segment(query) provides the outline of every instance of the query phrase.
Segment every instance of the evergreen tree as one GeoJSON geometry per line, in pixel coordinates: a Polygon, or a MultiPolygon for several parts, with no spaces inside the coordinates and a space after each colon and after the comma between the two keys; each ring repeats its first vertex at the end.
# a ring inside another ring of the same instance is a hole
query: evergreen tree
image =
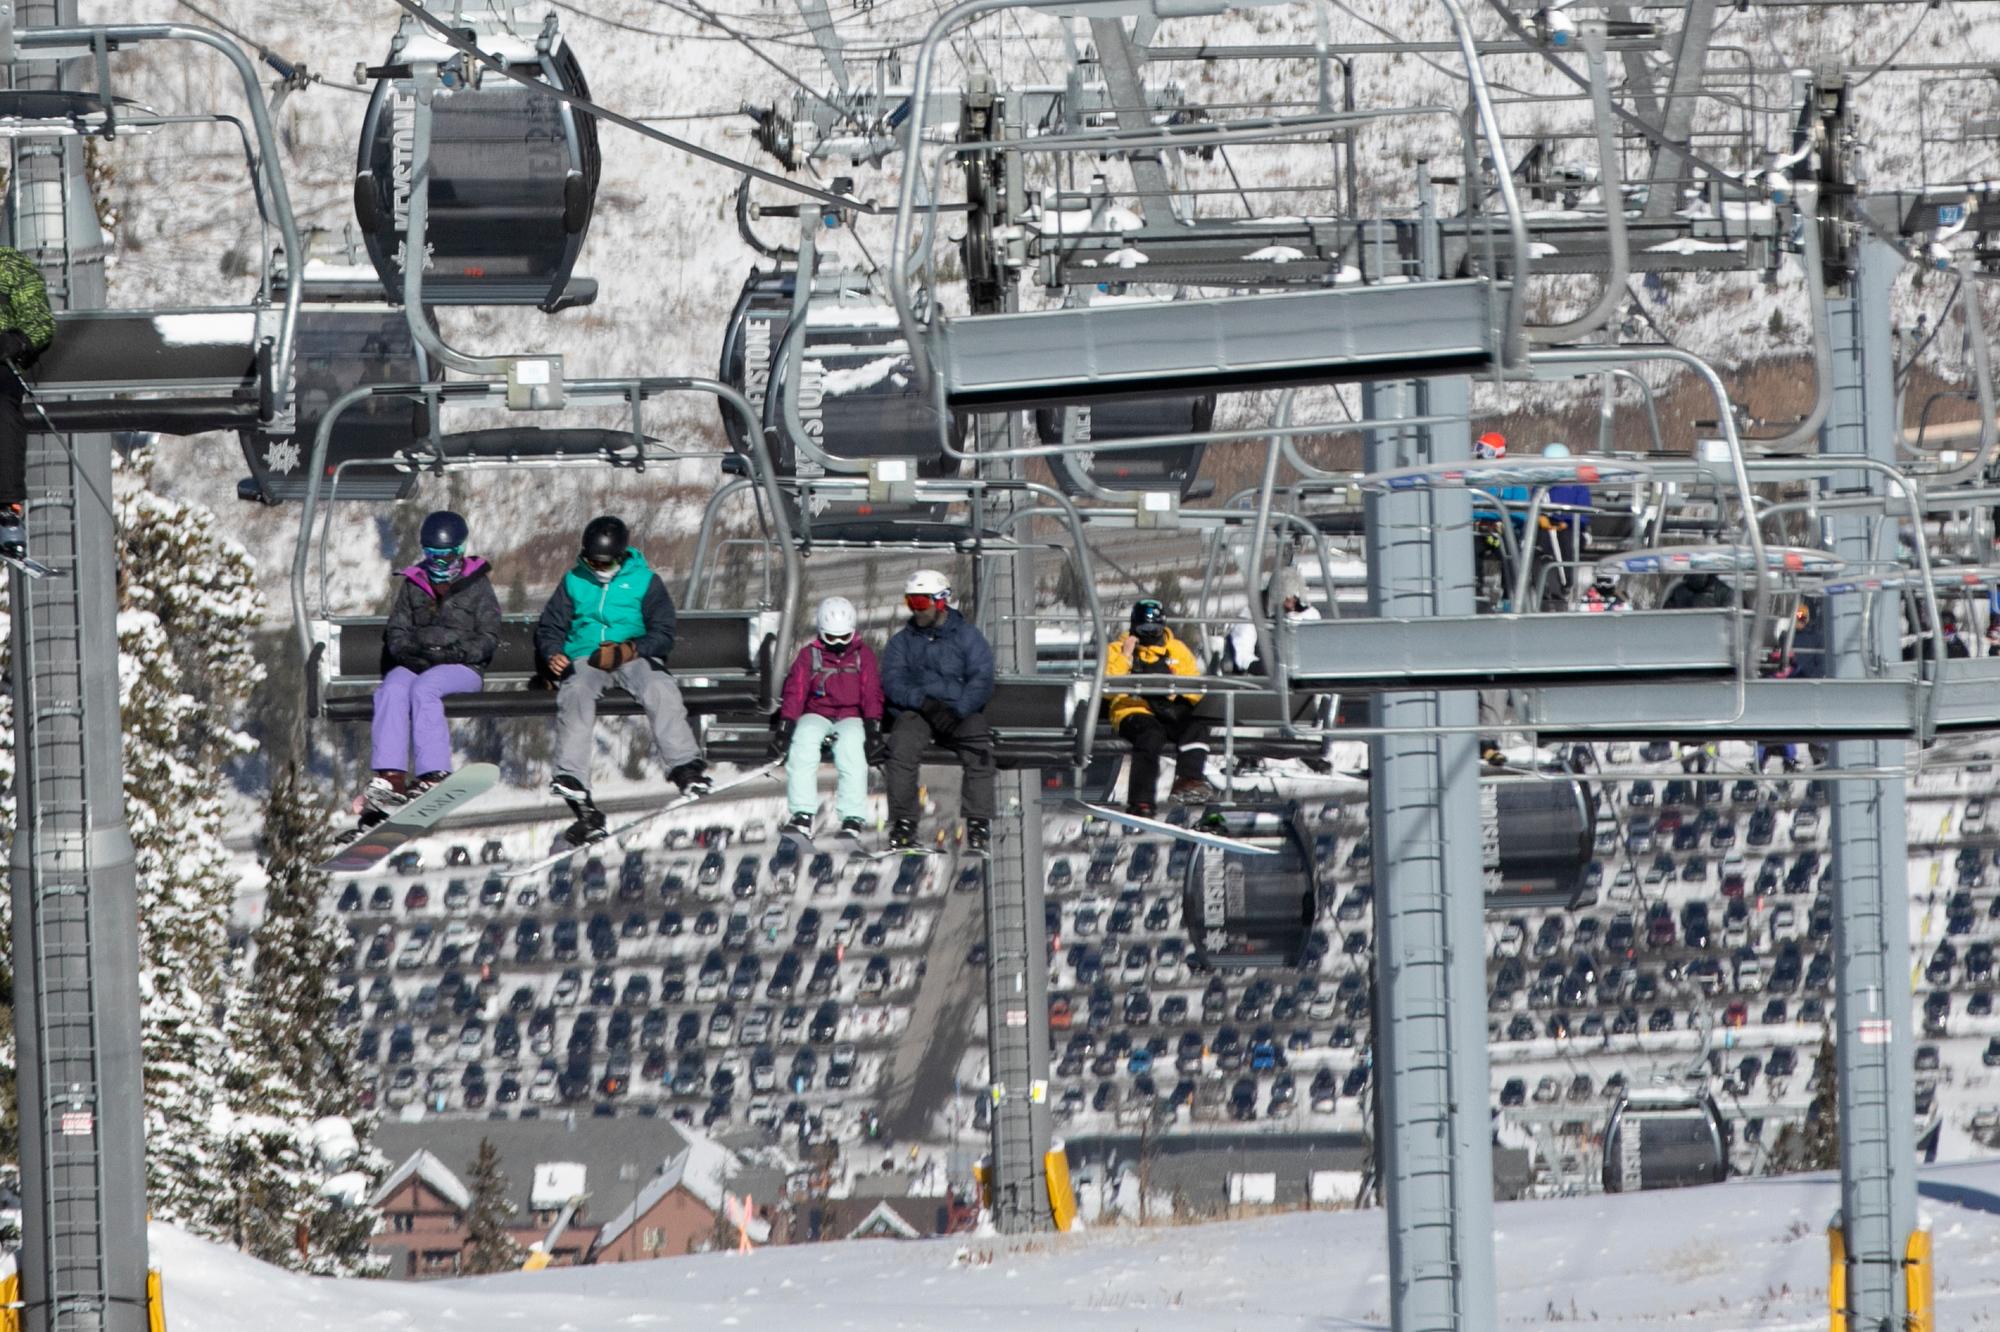
{"type": "Polygon", "coordinates": [[[1801,1124],[1785,1126],[1773,1147],[1776,1168],[1779,1172],[1833,1170],[1840,1165],[1840,1146],[1837,1057],[1831,1028],[1823,1025],[1821,1040],[1814,1059],[1814,1087],[1806,1118],[1801,1124]]]}
{"type": "Polygon", "coordinates": [[[218,1020],[229,953],[227,921],[236,886],[223,841],[226,810],[220,773],[224,763],[254,747],[234,726],[235,716],[263,670],[248,641],[262,611],[250,560],[211,512],[152,493],[140,469],[124,477],[115,502],[120,548],[119,665],[126,813],[134,845],[139,898],[142,1016],[150,1199],[154,1216],[206,1232],[205,1215],[220,1183],[221,1155],[212,1122],[226,1052],[218,1020]]]}
{"type": "Polygon", "coordinates": [[[513,1270],[519,1267],[522,1260],[521,1249],[507,1228],[514,1209],[506,1197],[508,1182],[500,1168],[499,1152],[489,1140],[482,1137],[472,1166],[470,1187],[471,1199],[467,1215],[468,1244],[461,1261],[461,1272],[474,1275],[513,1270]]]}
{"type": "Polygon", "coordinates": [[[230,1187],[217,1200],[216,1228],[244,1250],[267,1260],[321,1274],[353,1274],[374,1270],[367,1242],[377,1220],[374,1210],[359,1203],[381,1172],[382,1160],[364,1146],[372,1121],[354,1116],[364,1075],[354,1028],[340,1019],[339,956],[345,940],[340,925],[324,908],[330,878],[320,866],[332,847],[328,819],[292,764],[276,772],[267,805],[263,842],[266,878],[265,907],[245,981],[231,1001],[228,1033],[231,1057],[218,1124],[224,1125],[230,1187]]]}
{"type": "MultiPolygon", "coordinates": [[[[226,1052],[218,1019],[229,952],[227,919],[236,886],[222,842],[225,812],[221,765],[253,747],[235,728],[236,715],[263,668],[249,640],[262,610],[248,557],[209,511],[158,496],[145,488],[145,467],[123,471],[113,503],[119,542],[119,676],[126,814],[134,846],[137,881],[149,1203],[154,1217],[210,1234],[209,1210],[226,1168],[213,1119],[226,1052]]],[[[0,818],[11,828],[14,775],[10,693],[0,693],[0,818]]],[[[12,996],[0,1017],[9,1132],[12,1128],[12,996]]],[[[0,919],[11,932],[10,899],[0,893],[0,919]]],[[[0,654],[8,643],[6,617],[0,614],[0,654]]]]}

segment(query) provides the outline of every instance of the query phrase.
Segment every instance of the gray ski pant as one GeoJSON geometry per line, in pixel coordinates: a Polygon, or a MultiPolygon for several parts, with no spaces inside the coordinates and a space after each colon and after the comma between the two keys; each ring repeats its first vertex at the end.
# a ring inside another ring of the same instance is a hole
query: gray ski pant
{"type": "Polygon", "coordinates": [[[616,684],[635,697],[644,709],[665,766],[670,769],[700,757],[682,696],[674,677],[639,658],[607,672],[581,660],[574,663],[572,671],[559,685],[556,731],[556,771],[589,788],[597,705],[604,691],[616,684]]]}

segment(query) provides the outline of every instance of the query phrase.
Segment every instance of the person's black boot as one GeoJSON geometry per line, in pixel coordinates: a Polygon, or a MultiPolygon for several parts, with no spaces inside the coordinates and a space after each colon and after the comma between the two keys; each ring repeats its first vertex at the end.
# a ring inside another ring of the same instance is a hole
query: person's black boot
{"type": "Polygon", "coordinates": [[[986,819],[970,818],[966,820],[965,845],[967,850],[976,854],[986,855],[990,849],[990,825],[986,819]]]}
{"type": "Polygon", "coordinates": [[[673,767],[667,776],[679,789],[683,795],[699,797],[708,794],[713,787],[713,780],[706,775],[706,763],[699,758],[673,767]]]}
{"type": "Polygon", "coordinates": [[[918,845],[917,837],[918,829],[917,821],[910,819],[897,819],[892,822],[889,834],[889,844],[892,849],[901,850],[915,850],[918,845]]]}

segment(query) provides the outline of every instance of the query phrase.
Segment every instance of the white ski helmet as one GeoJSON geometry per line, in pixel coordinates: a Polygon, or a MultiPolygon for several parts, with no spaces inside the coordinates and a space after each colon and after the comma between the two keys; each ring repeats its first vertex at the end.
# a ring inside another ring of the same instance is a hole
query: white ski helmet
{"type": "Polygon", "coordinates": [[[850,637],[854,632],[857,618],[854,606],[849,599],[841,596],[832,596],[824,599],[819,603],[816,613],[816,628],[822,636],[841,638],[850,637]]]}
{"type": "Polygon", "coordinates": [[[1553,459],[1563,459],[1571,457],[1571,451],[1567,444],[1559,442],[1545,444],[1541,452],[1543,457],[1553,459]]]}
{"type": "Polygon", "coordinates": [[[920,569],[911,574],[905,585],[905,596],[922,595],[947,600],[951,600],[951,589],[946,575],[936,570],[920,569]]]}

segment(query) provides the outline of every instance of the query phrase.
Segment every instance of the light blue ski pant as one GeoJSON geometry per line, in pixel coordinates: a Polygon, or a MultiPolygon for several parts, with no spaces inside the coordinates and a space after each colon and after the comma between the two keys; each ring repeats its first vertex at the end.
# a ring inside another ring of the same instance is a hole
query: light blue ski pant
{"type": "Polygon", "coordinates": [[[818,775],[822,745],[829,734],[833,735],[833,752],[837,775],[835,805],[837,818],[867,818],[867,765],[864,721],[858,717],[836,721],[814,713],[805,713],[795,723],[787,759],[787,791],[790,813],[814,815],[818,807],[818,775]]]}

